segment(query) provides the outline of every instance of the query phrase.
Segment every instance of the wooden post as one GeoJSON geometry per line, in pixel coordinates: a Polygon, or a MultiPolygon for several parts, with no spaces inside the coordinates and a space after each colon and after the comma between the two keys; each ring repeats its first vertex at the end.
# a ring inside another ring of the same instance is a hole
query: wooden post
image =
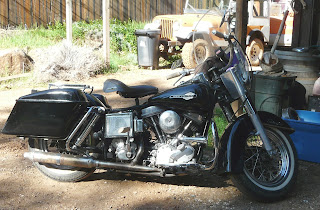
{"type": "MultiPolygon", "coordinates": [[[[238,40],[244,49],[245,49],[246,45],[247,25],[248,21],[248,5],[247,0],[236,0],[236,23],[235,34],[238,40]]],[[[241,104],[240,100],[239,100],[232,102],[232,107],[235,112],[238,111],[237,114],[237,116],[241,115],[243,112],[244,111],[239,108],[241,108],[241,104]]]]}
{"type": "Polygon", "coordinates": [[[248,2],[245,0],[236,0],[236,26],[235,30],[236,36],[239,41],[244,48],[246,47],[246,38],[247,32],[248,14],[248,2]]]}
{"type": "Polygon", "coordinates": [[[66,0],[66,27],[67,41],[70,43],[72,43],[72,0],[66,0]]]}
{"type": "Polygon", "coordinates": [[[109,26],[110,18],[110,0],[103,0],[103,6],[102,4],[103,10],[103,49],[105,60],[106,65],[109,66],[110,62],[110,24],[109,26]]]}

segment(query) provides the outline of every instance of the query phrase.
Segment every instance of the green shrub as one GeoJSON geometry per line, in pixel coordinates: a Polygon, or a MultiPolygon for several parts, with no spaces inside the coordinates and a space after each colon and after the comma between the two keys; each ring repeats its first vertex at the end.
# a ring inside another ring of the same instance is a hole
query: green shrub
{"type": "Polygon", "coordinates": [[[140,29],[142,29],[145,23],[133,21],[131,20],[122,22],[118,20],[115,19],[111,21],[110,25],[111,45],[111,49],[116,52],[121,52],[123,51],[135,53],[137,52],[137,46],[136,41],[135,30],[140,29]]]}
{"type": "MultiPolygon", "coordinates": [[[[130,20],[124,22],[114,19],[110,21],[110,40],[111,58],[110,71],[116,71],[119,65],[136,65],[137,61],[136,57],[137,49],[135,30],[143,28],[145,23],[130,20]]],[[[27,47],[30,49],[46,47],[55,45],[66,38],[66,24],[57,21],[44,27],[43,26],[25,30],[23,26],[17,27],[16,32],[0,37],[0,48],[5,49],[18,47],[23,48],[27,47]]],[[[82,45],[90,36],[87,35],[98,33],[102,34],[102,27],[103,23],[101,19],[88,22],[83,21],[75,22],[72,25],[74,43],[82,45]]]]}

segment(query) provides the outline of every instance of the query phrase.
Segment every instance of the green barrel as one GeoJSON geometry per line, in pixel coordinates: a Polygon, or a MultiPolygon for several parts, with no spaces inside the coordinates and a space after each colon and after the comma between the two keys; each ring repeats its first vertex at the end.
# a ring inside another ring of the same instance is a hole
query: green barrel
{"type": "Polygon", "coordinates": [[[288,90],[293,84],[295,80],[295,76],[291,77],[279,76],[270,76],[266,75],[254,74],[253,79],[251,94],[255,107],[257,111],[266,111],[274,114],[278,116],[282,116],[282,109],[288,107],[289,101],[290,99],[288,95],[288,90]]]}

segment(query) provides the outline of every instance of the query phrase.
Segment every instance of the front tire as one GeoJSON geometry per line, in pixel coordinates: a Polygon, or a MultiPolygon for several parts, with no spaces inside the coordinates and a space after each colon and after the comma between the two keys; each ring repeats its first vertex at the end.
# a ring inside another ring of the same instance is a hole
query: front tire
{"type": "Polygon", "coordinates": [[[266,133],[274,149],[275,153],[271,158],[264,148],[260,137],[253,133],[248,135],[245,142],[244,153],[244,163],[243,172],[238,174],[232,174],[231,178],[233,182],[243,193],[256,200],[265,202],[270,201],[275,201],[284,199],[292,189],[296,182],[298,166],[297,159],[297,154],[294,146],[289,136],[278,129],[272,128],[265,128],[266,133]]]}
{"type": "Polygon", "coordinates": [[[192,69],[206,60],[207,58],[212,56],[214,52],[212,50],[209,44],[206,40],[202,39],[198,39],[193,42],[187,43],[186,42],[182,49],[182,53],[181,55],[183,62],[184,66],[189,69],[192,69]]]}
{"type": "MultiPolygon", "coordinates": [[[[48,177],[55,180],[65,182],[74,182],[82,180],[86,178],[92,174],[95,170],[94,168],[92,169],[72,167],[66,166],[62,166],[51,164],[43,164],[38,162],[34,162],[34,164],[38,170],[48,177]]],[[[31,139],[30,137],[29,142],[29,151],[34,152],[32,151],[53,152],[59,152],[57,151],[52,151],[54,147],[52,147],[53,142],[51,140],[37,139],[31,139]]]]}

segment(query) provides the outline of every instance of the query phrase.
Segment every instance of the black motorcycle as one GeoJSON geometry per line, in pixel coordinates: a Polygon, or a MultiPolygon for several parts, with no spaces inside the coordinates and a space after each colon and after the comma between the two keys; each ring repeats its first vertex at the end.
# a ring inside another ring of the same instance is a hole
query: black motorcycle
{"type": "Polygon", "coordinates": [[[228,50],[219,49],[214,57],[208,59],[194,70],[185,70],[172,74],[169,78],[194,74],[192,78],[179,84],[176,88],[159,93],[156,87],[144,85],[128,86],[120,81],[112,79],[105,80],[103,92],[116,92],[122,97],[135,99],[135,106],[113,110],[103,95],[92,94],[93,88],[83,85],[67,85],[56,87],[51,85],[48,90],[33,93],[18,99],[10,115],[2,132],[27,138],[30,150],[23,155],[34,162],[35,166],[48,177],[61,181],[79,181],[91,175],[96,168],[100,168],[133,173],[156,174],[163,177],[167,175],[198,174],[202,172],[221,174],[230,174],[234,183],[241,191],[257,200],[272,201],[284,198],[293,187],[297,176],[297,155],[289,134],[295,131],[279,117],[267,112],[256,112],[250,101],[247,87],[250,86],[249,64],[243,51],[233,36],[214,32],[217,36],[229,42],[228,50]],[[220,139],[213,116],[216,103],[220,106],[229,124],[220,139]],[[246,113],[237,117],[230,104],[239,99],[242,103],[241,109],[246,113]],[[139,98],[152,95],[146,103],[139,104],[139,98]]]}

